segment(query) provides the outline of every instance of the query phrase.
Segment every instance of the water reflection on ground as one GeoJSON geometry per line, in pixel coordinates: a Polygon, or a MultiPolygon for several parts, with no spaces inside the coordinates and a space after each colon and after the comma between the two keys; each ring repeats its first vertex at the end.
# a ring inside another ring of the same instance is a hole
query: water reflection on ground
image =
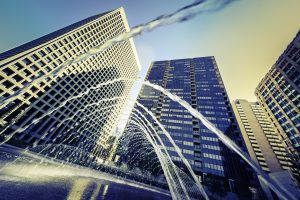
{"type": "Polygon", "coordinates": [[[102,199],[109,200],[113,199],[128,200],[136,200],[140,199],[147,200],[171,199],[170,196],[160,193],[130,186],[102,180],[94,180],[90,178],[84,178],[80,177],[72,178],[63,178],[59,177],[55,178],[49,178],[46,180],[37,181],[39,180],[22,179],[13,177],[8,177],[0,176],[0,192],[1,196],[0,199],[5,200],[11,200],[28,199],[33,200],[37,199],[46,200],[52,200],[65,199],[69,200],[84,199],[93,199],[98,200],[102,199]]]}
{"type": "Polygon", "coordinates": [[[161,200],[159,199],[167,200],[171,198],[167,191],[141,184],[125,179],[120,179],[114,176],[85,168],[79,168],[72,166],[66,166],[55,162],[41,161],[40,157],[30,154],[24,153],[23,151],[7,146],[0,146],[0,200],[58,200],[62,199],[71,200],[83,200],[87,199],[98,200],[102,199],[109,200],[161,200]]]}

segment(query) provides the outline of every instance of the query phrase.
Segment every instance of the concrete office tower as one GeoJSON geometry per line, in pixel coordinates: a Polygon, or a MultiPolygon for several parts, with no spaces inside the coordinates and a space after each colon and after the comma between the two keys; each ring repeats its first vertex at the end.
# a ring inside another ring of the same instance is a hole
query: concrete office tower
{"type": "MultiPolygon", "coordinates": [[[[190,163],[194,171],[205,180],[205,177],[209,176],[225,182],[231,189],[244,186],[248,189],[249,183],[249,179],[248,175],[252,173],[246,169],[242,160],[226,148],[219,140],[217,136],[205,127],[199,120],[194,117],[178,103],[171,100],[159,92],[147,86],[143,86],[138,98],[138,101],[154,113],[156,117],[165,127],[190,163]]],[[[223,83],[214,57],[200,57],[198,58],[184,59],[161,61],[156,61],[152,63],[148,72],[146,79],[167,89],[185,100],[194,108],[198,110],[222,131],[231,138],[240,146],[244,149],[244,143],[241,136],[223,83]]],[[[180,159],[170,143],[166,142],[165,144],[172,159],[178,164],[180,164],[180,159]]],[[[167,140],[162,133],[162,140],[167,142],[167,140]]],[[[147,115],[141,108],[140,111],[147,115]]]]}
{"type": "Polygon", "coordinates": [[[298,32],[296,36],[269,71],[261,81],[255,91],[259,103],[267,113],[275,127],[280,133],[290,148],[291,151],[295,150],[300,154],[300,82],[300,32],[298,32]]]}
{"type": "MultiPolygon", "coordinates": [[[[261,107],[257,102],[248,102],[247,100],[239,99],[233,102],[233,109],[242,133],[247,148],[251,158],[259,164],[265,172],[269,173],[270,177],[281,184],[287,189],[294,194],[300,195],[300,192],[297,186],[297,182],[292,174],[292,164],[288,160],[286,145],[277,130],[273,125],[268,117],[261,107]]],[[[264,189],[265,193],[269,199],[277,199],[275,193],[274,195],[262,181],[261,185],[264,189]]]]}
{"type": "Polygon", "coordinates": [[[15,95],[14,99],[8,103],[1,105],[1,141],[11,137],[9,143],[20,146],[41,145],[51,143],[83,147],[85,151],[99,153],[109,147],[110,135],[115,131],[120,114],[127,100],[133,81],[128,79],[136,78],[140,68],[134,44],[132,40],[123,41],[83,61],[71,65],[59,73],[51,74],[64,63],[86,52],[90,49],[103,44],[109,39],[129,30],[123,7],[115,10],[94,16],[88,18],[25,44],[0,54],[1,75],[0,84],[0,93],[4,99],[15,95]],[[90,88],[117,78],[125,79],[88,91],[90,88]],[[33,80],[41,76],[47,77],[37,82],[33,80]],[[34,119],[42,118],[36,123],[29,125],[34,119]],[[89,91],[80,97],[79,93],[89,91]],[[20,128],[26,129],[16,132],[20,128]],[[25,88],[24,93],[19,91],[25,88]]]}
{"type": "Polygon", "coordinates": [[[251,157],[254,160],[261,166],[264,171],[269,172],[277,172],[289,169],[290,165],[287,160],[286,153],[286,147],[279,134],[260,106],[257,102],[249,102],[246,100],[238,99],[233,102],[233,109],[241,130],[246,146],[251,157]]]}

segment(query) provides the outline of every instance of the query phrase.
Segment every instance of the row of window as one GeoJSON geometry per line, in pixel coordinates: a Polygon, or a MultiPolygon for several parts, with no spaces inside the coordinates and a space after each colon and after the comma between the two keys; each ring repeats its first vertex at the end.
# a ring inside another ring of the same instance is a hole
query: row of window
{"type": "Polygon", "coordinates": [[[222,160],[222,156],[214,154],[204,153],[203,152],[203,156],[207,158],[218,160],[222,160]]]}

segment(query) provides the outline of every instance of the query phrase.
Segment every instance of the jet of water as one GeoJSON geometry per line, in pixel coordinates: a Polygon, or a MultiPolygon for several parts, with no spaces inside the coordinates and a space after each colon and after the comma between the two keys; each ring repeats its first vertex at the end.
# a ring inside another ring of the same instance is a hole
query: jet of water
{"type": "Polygon", "coordinates": [[[73,59],[67,61],[57,68],[44,75],[39,76],[34,79],[25,86],[16,91],[15,93],[7,97],[2,98],[0,104],[0,108],[15,100],[34,84],[37,84],[43,80],[49,77],[55,77],[58,75],[62,74],[65,69],[69,66],[85,60],[91,56],[102,52],[107,49],[113,45],[129,39],[145,32],[151,31],[159,27],[189,20],[197,15],[209,12],[219,11],[221,9],[225,7],[234,0],[200,0],[202,1],[197,1],[174,12],[170,14],[163,15],[147,23],[139,25],[133,28],[128,32],[121,33],[121,34],[108,40],[103,44],[95,47],[82,54],[79,55],[73,59]]]}
{"type": "MultiPolygon", "coordinates": [[[[156,137],[159,141],[159,142],[165,151],[166,152],[167,152],[166,147],[164,145],[160,137],[151,124],[143,114],[138,110],[134,108],[134,111],[138,113],[142,118],[141,118],[137,115],[135,115],[136,117],[140,119],[144,126],[145,128],[146,126],[147,130],[150,134],[152,136],[151,132],[148,127],[143,121],[146,121],[151,128],[153,132],[154,132],[156,137]]],[[[183,191],[185,195],[188,200],[190,199],[184,184],[179,175],[178,176],[178,171],[175,169],[174,171],[177,178],[178,178],[179,184],[180,184],[183,191]]],[[[175,168],[175,164],[173,163],[169,154],[167,153],[166,154],[167,156],[170,161],[173,168],[175,168]]],[[[205,192],[204,191],[203,195],[206,196],[205,192]]],[[[132,113],[133,115],[136,113],[132,113]]],[[[156,145],[157,146],[158,146],[157,142],[156,145]]],[[[202,187],[201,185],[201,189],[203,189],[202,187]]],[[[154,148],[156,148],[155,145],[154,148]]]]}
{"type": "MultiPolygon", "coordinates": [[[[186,158],[185,158],[181,152],[181,150],[176,144],[170,135],[160,122],[158,121],[154,115],[154,114],[141,104],[135,100],[135,104],[145,110],[148,115],[158,124],[163,133],[168,139],[183,162],[192,176],[195,183],[200,191],[201,195],[206,199],[208,199],[208,197],[203,188],[199,180],[194,173],[189,163],[186,158]]],[[[160,137],[160,136],[152,125],[150,121],[145,117],[143,113],[139,111],[140,110],[134,107],[133,106],[130,119],[135,119],[140,120],[144,127],[146,127],[147,131],[151,133],[154,133],[155,137],[158,141],[160,145],[166,153],[167,158],[169,159],[173,169],[176,177],[178,177],[179,184],[181,185],[184,193],[186,193],[184,184],[183,183],[173,162],[172,161],[164,144],[160,137]],[[135,112],[139,113],[138,114],[138,115],[134,113],[135,112]],[[147,122],[147,126],[145,123],[143,122],[147,122]],[[152,131],[149,130],[149,126],[150,128],[152,131]]],[[[172,177],[168,179],[173,179],[173,177],[172,177]]],[[[129,125],[132,123],[128,123],[129,125]]],[[[186,195],[187,197],[188,199],[188,195],[186,195]]]]}
{"type": "MultiPolygon", "coordinates": [[[[188,188],[191,186],[187,183],[193,182],[193,186],[195,183],[190,178],[187,182],[187,179],[183,180],[182,177],[183,173],[180,173],[180,169],[176,167],[176,166],[171,159],[170,155],[167,152],[166,148],[162,142],[162,141],[152,125],[145,117],[145,116],[135,109],[134,111],[138,112],[142,116],[139,116],[133,112],[131,118],[135,120],[140,122],[139,123],[131,122],[130,125],[137,125],[141,129],[142,129],[148,140],[152,145],[156,153],[162,167],[170,189],[173,199],[185,199],[189,200],[190,198],[194,199],[190,193],[192,188],[188,188]],[[163,154],[160,147],[167,153],[163,154]],[[147,126],[144,122],[144,119],[147,123],[147,126]],[[149,128],[153,129],[151,132],[149,128]]],[[[208,200],[208,198],[202,187],[196,187],[196,194],[200,195],[201,194],[204,198],[208,200]],[[200,193],[198,192],[200,188],[200,193]]],[[[200,196],[196,196],[197,200],[200,196]]],[[[188,179],[188,176],[184,177],[188,179]]]]}
{"type": "Polygon", "coordinates": [[[167,96],[174,101],[178,102],[181,105],[189,111],[193,116],[197,118],[211,131],[216,134],[219,138],[227,147],[235,152],[245,160],[257,173],[261,175],[261,177],[262,181],[272,189],[277,195],[283,199],[289,200],[290,199],[297,200],[297,199],[294,195],[290,193],[281,185],[280,185],[274,181],[263,171],[259,165],[252,161],[250,157],[237,145],[228,137],[220,130],[216,127],[198,111],[195,109],[188,103],[184,100],[177,96],[178,95],[173,94],[166,89],[158,85],[151,83],[145,80],[143,84],[161,92],[167,96]]]}
{"type": "Polygon", "coordinates": [[[144,109],[158,125],[165,135],[169,140],[175,149],[177,153],[189,171],[193,178],[196,184],[200,190],[201,194],[203,195],[205,199],[208,199],[208,197],[205,192],[199,180],[194,173],[191,167],[189,162],[187,160],[183,155],[181,152],[180,148],[178,147],[168,132],[164,127],[156,118],[153,113],[144,106],[138,102],[136,102],[136,104],[144,109]]]}
{"type": "MultiPolygon", "coordinates": [[[[151,123],[144,115],[140,110],[134,107],[130,106],[132,109],[130,120],[131,120],[126,129],[125,133],[130,133],[135,137],[139,136],[135,133],[139,132],[144,135],[146,140],[151,143],[158,158],[162,167],[172,195],[173,199],[190,199],[190,195],[191,189],[190,187],[194,188],[195,194],[202,195],[205,199],[209,199],[208,198],[201,184],[197,178],[193,180],[189,179],[187,175],[184,180],[182,179],[183,173],[180,173],[180,169],[176,167],[171,158],[160,136],[151,123]],[[165,155],[160,151],[161,147],[163,151],[164,149],[165,155]],[[137,128],[143,131],[137,131],[136,128],[137,128]],[[193,183],[192,185],[188,185],[188,183],[193,183]],[[194,187],[196,182],[197,187],[194,187]]],[[[184,160],[185,159],[181,153],[181,150],[176,146],[176,152],[182,156],[184,160]]],[[[171,145],[176,145],[170,135],[168,138],[173,141],[171,145]]],[[[191,169],[190,173],[192,174],[194,173],[191,169]]],[[[135,105],[143,106],[139,104],[135,105]]],[[[140,152],[140,149],[136,150],[140,152]]],[[[125,136],[128,138],[128,135],[125,136]]],[[[199,198],[199,196],[196,197],[199,198]]]]}
{"type": "MultiPolygon", "coordinates": [[[[16,134],[24,131],[33,125],[36,124],[42,119],[53,112],[58,109],[57,107],[52,110],[50,110],[42,115],[41,117],[35,119],[31,122],[25,126],[24,127],[20,127],[13,131],[8,135],[6,135],[4,140],[1,143],[0,141],[0,146],[7,142],[8,141],[16,134]]],[[[101,99],[100,101],[91,103],[92,104],[88,104],[83,108],[85,109],[90,106],[93,106],[99,104],[104,101],[109,101],[121,99],[122,99],[126,98],[122,96],[123,97],[115,97],[108,99],[101,99]]],[[[10,127],[14,125],[15,124],[11,124],[8,126],[0,132],[0,135],[5,131],[7,127],[10,127]]],[[[83,109],[79,109],[78,112],[82,110],[83,109]]],[[[77,113],[76,111],[75,115],[77,113]]],[[[60,105],[59,108],[61,107],[60,105]]],[[[63,102],[62,104],[64,104],[63,102]]]]}
{"type": "MultiPolygon", "coordinates": [[[[129,81],[133,82],[137,80],[138,79],[131,79],[123,77],[119,78],[118,78],[106,81],[106,82],[98,84],[89,88],[85,91],[78,94],[70,97],[65,100],[59,104],[59,105],[43,114],[42,116],[36,119],[31,123],[35,124],[38,123],[41,119],[48,115],[49,115],[63,107],[69,102],[73,100],[81,98],[89,93],[93,90],[97,90],[102,88],[104,86],[116,83],[116,82],[129,81]]],[[[10,123],[5,129],[0,132],[0,136],[7,128],[9,128],[14,125],[14,123],[10,123]]],[[[27,112],[25,111],[18,115],[18,119],[19,118],[24,114],[27,112]]],[[[17,119],[14,120],[17,121],[17,119]]]]}
{"type": "Polygon", "coordinates": [[[166,163],[165,164],[165,159],[163,159],[163,156],[159,148],[156,148],[157,144],[155,144],[155,140],[152,139],[151,134],[148,133],[146,129],[141,125],[137,124],[133,124],[137,126],[142,130],[143,130],[143,133],[147,133],[149,134],[145,134],[145,135],[147,139],[153,147],[154,151],[155,151],[161,165],[163,169],[166,179],[168,183],[169,188],[172,196],[172,198],[176,200],[180,194],[178,194],[177,187],[176,187],[177,185],[174,180],[174,178],[171,173],[166,163]]]}

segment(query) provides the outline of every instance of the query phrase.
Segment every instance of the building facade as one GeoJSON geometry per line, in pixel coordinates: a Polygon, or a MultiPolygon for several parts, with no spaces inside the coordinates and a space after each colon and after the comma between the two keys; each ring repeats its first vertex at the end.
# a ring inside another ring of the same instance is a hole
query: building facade
{"type": "Polygon", "coordinates": [[[296,36],[269,71],[261,81],[255,91],[259,103],[271,119],[272,122],[290,148],[291,153],[295,150],[300,154],[300,82],[300,32],[298,32],[296,36]]]}
{"type": "Polygon", "coordinates": [[[247,148],[251,158],[257,162],[262,168],[266,173],[278,172],[290,169],[290,164],[286,156],[286,146],[280,135],[275,128],[261,107],[257,102],[249,102],[246,100],[238,99],[233,102],[233,109],[242,133],[247,148]]]}
{"type": "MultiPolygon", "coordinates": [[[[148,86],[143,86],[137,101],[147,107],[164,126],[189,162],[196,174],[202,177],[205,183],[205,177],[213,177],[219,180],[223,180],[232,190],[235,186],[240,187],[244,186],[248,188],[250,184],[249,177],[253,176],[252,172],[249,168],[245,167],[244,162],[222,144],[216,135],[206,128],[199,120],[195,118],[177,102],[173,101],[158,91],[148,86]]],[[[145,79],[153,83],[162,86],[186,101],[201,113],[217,127],[238,144],[242,148],[246,151],[240,132],[219,71],[214,57],[202,57],[198,58],[184,59],[161,61],[156,61],[152,63],[145,79]]],[[[161,137],[168,152],[174,162],[180,165],[181,160],[171,144],[165,136],[161,133],[161,137]]],[[[143,114],[147,117],[147,112],[143,114]]],[[[154,123],[158,131],[158,126],[154,123]]]]}
{"type": "MultiPolygon", "coordinates": [[[[240,99],[233,101],[233,109],[242,133],[247,148],[251,158],[259,164],[266,173],[268,173],[271,178],[285,186],[288,191],[296,195],[300,195],[300,191],[297,185],[298,170],[293,169],[293,166],[288,155],[287,147],[281,136],[270,120],[267,115],[258,103],[259,102],[248,102],[247,100],[240,99]]],[[[261,181],[261,185],[268,199],[278,199],[277,195],[270,190],[266,184],[259,179],[261,181]]]]}
{"type": "Polygon", "coordinates": [[[95,152],[99,154],[110,146],[111,134],[115,132],[118,120],[128,97],[133,81],[137,77],[140,67],[133,40],[126,40],[113,45],[105,50],[84,60],[61,69],[60,67],[65,63],[90,50],[103,44],[108,40],[122,33],[129,31],[129,28],[123,7],[115,10],[88,18],[35,40],[0,54],[1,77],[0,82],[1,104],[1,130],[1,141],[24,147],[33,146],[39,146],[47,144],[71,146],[75,146],[82,152],[95,152]],[[108,81],[117,79],[117,81],[104,84],[108,81]]]}

